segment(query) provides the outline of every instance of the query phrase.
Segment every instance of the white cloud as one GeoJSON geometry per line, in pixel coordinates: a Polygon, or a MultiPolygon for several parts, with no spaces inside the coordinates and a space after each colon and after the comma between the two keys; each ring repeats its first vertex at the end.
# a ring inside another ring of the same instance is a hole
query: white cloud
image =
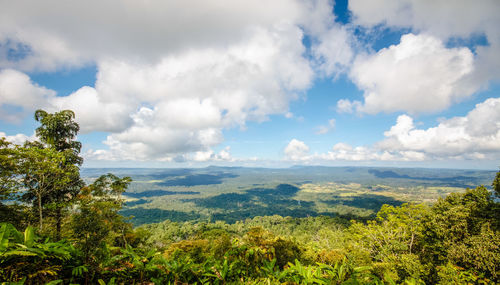
{"type": "Polygon", "coordinates": [[[301,14],[299,1],[278,0],[271,3],[264,1],[170,1],[103,1],[92,0],[70,4],[60,0],[36,1],[21,0],[3,2],[0,14],[0,41],[20,43],[28,46],[30,51],[26,58],[9,61],[5,58],[1,61],[3,65],[14,65],[23,69],[53,69],[60,65],[77,65],[107,57],[132,57],[143,60],[157,60],[166,53],[177,52],[188,46],[195,48],[202,46],[216,47],[239,41],[248,36],[247,29],[252,26],[272,26],[279,18],[285,21],[295,21],[301,14]]]}
{"type": "Polygon", "coordinates": [[[312,45],[312,51],[316,61],[319,70],[327,76],[337,75],[347,70],[352,60],[354,53],[351,47],[353,41],[351,33],[346,28],[339,25],[335,25],[318,36],[318,42],[312,45]]]}
{"type": "Polygon", "coordinates": [[[300,141],[296,139],[292,139],[285,148],[284,152],[286,159],[290,160],[295,161],[307,160],[310,159],[309,152],[309,147],[302,141],[300,141]]]}
{"type": "Polygon", "coordinates": [[[361,108],[362,104],[360,101],[351,101],[348,99],[341,99],[337,101],[337,109],[336,107],[337,112],[342,113],[352,113],[357,110],[361,108]]]}
{"type": "Polygon", "coordinates": [[[430,1],[410,0],[384,0],[380,1],[360,0],[351,0],[349,3],[349,8],[352,12],[356,23],[361,25],[370,26],[375,26],[382,23],[394,27],[411,27],[417,30],[434,34],[443,37],[457,36],[466,37],[476,33],[498,34],[497,29],[500,18],[498,11],[500,8],[500,3],[496,0],[483,0],[479,2],[464,0],[451,1],[443,0],[430,1]]]}
{"type": "Polygon", "coordinates": [[[331,150],[325,154],[321,154],[317,156],[317,159],[331,161],[359,161],[382,160],[393,160],[397,159],[394,156],[387,152],[380,153],[371,149],[367,147],[360,146],[356,147],[343,143],[337,143],[331,150]]]}
{"type": "Polygon", "coordinates": [[[352,102],[345,99],[338,102],[337,106],[341,111],[348,112],[355,106],[358,112],[364,112],[372,114],[383,112],[405,111],[410,113],[435,112],[445,109],[453,103],[471,95],[480,87],[467,80],[474,70],[474,57],[468,48],[446,48],[440,40],[432,36],[407,34],[401,37],[400,44],[385,48],[372,55],[360,55],[355,59],[349,75],[357,86],[364,91],[364,103],[352,102]]]}
{"type": "Polygon", "coordinates": [[[55,96],[55,92],[44,87],[39,86],[31,81],[27,75],[18,71],[10,69],[3,70],[0,70],[0,119],[11,121],[18,121],[28,114],[32,114],[33,111],[37,109],[46,107],[49,104],[46,102],[55,96]]]}
{"type": "Polygon", "coordinates": [[[193,157],[192,160],[198,162],[205,162],[212,161],[210,162],[224,161],[229,162],[234,160],[231,155],[230,151],[230,147],[228,146],[220,151],[219,153],[215,153],[213,150],[203,151],[196,152],[193,157]]]}
{"type": "MultiPolygon", "coordinates": [[[[270,2],[265,0],[245,1],[228,1],[224,0],[202,1],[191,0],[183,1],[125,1],[113,0],[104,2],[96,0],[68,4],[59,0],[35,1],[20,0],[16,1],[3,1],[0,17],[0,68],[17,68],[23,70],[53,70],[62,67],[79,66],[109,58],[130,58],[136,61],[156,62],[168,54],[181,52],[187,48],[196,50],[202,47],[215,48],[232,45],[252,36],[255,27],[267,28],[282,24],[289,24],[302,27],[314,36],[320,46],[328,46],[343,47],[347,55],[349,48],[341,43],[345,39],[339,26],[333,26],[332,2],[325,0],[304,1],[300,0],[278,0],[270,2]],[[338,41],[332,41],[331,36],[337,37],[338,41]],[[11,53],[18,54],[12,59],[11,53]]],[[[326,58],[328,62],[343,63],[323,47],[319,47],[317,54],[326,58]]]]}
{"type": "Polygon", "coordinates": [[[493,137],[497,134],[500,129],[500,98],[491,98],[479,104],[471,111],[467,115],[467,123],[465,128],[467,133],[475,137],[493,137]]]}
{"type": "MultiPolygon", "coordinates": [[[[98,159],[115,160],[119,159],[180,161],[185,160],[232,160],[228,149],[215,154],[211,149],[223,142],[223,129],[238,127],[244,129],[247,121],[266,121],[271,114],[282,114],[290,118],[289,102],[298,98],[312,85],[315,73],[333,77],[345,71],[364,92],[365,102],[344,100],[337,101],[338,112],[362,112],[371,113],[401,111],[412,113],[440,111],[477,91],[486,81],[500,77],[500,57],[497,52],[500,45],[498,0],[486,0],[480,4],[462,1],[451,4],[446,1],[387,1],[383,4],[356,0],[348,2],[358,25],[373,26],[383,23],[389,26],[410,27],[419,35],[410,34],[403,37],[401,43],[373,54],[354,56],[352,30],[335,22],[330,1],[325,0],[187,1],[90,1],[70,3],[55,0],[41,1],[2,1],[0,12],[0,69],[0,106],[9,112],[0,112],[0,119],[18,119],[37,108],[74,109],[83,132],[101,131],[112,132],[105,141],[110,150],[92,150],[88,155],[98,159]],[[56,97],[55,92],[32,83],[27,75],[18,71],[43,71],[79,67],[88,64],[96,64],[98,71],[96,86],[83,87],[68,96],[56,97]],[[478,34],[486,36],[489,46],[475,48],[475,55],[467,48],[447,48],[446,43],[450,37],[467,37],[478,34]],[[303,45],[304,33],[311,42],[310,51],[303,45]]],[[[419,160],[447,156],[443,153],[430,153],[412,146],[411,139],[418,140],[419,131],[432,135],[430,130],[419,130],[403,118],[380,146],[393,142],[400,148],[394,152],[384,148],[340,146],[323,155],[323,159],[419,160]]],[[[437,128],[459,131],[476,139],[490,136],[495,144],[497,125],[484,125],[484,113],[497,109],[495,101],[486,101],[466,117],[468,124],[464,128],[452,127],[466,124],[459,119],[444,120],[437,128]]],[[[288,158],[299,160],[318,158],[322,155],[309,155],[309,146],[293,139],[284,151],[288,158]]],[[[481,149],[468,148],[470,157],[488,157],[486,143],[480,139],[481,149]]],[[[450,156],[465,157],[458,146],[453,145],[450,156]]],[[[324,126],[318,132],[325,132],[332,128],[324,126]]]]}
{"type": "Polygon", "coordinates": [[[412,118],[406,115],[399,116],[396,124],[388,131],[384,133],[387,138],[377,144],[377,147],[384,150],[399,151],[408,151],[420,153],[428,158],[437,159],[450,158],[463,159],[482,158],[495,159],[499,157],[500,147],[500,98],[491,98],[479,104],[464,117],[456,117],[446,120],[441,121],[437,126],[425,130],[416,128],[412,118]]]}
{"type": "Polygon", "coordinates": [[[471,1],[465,0],[453,1],[441,0],[431,1],[409,0],[384,0],[380,1],[360,0],[351,0],[348,7],[352,12],[355,23],[363,26],[372,27],[382,24],[391,27],[413,28],[414,32],[428,34],[438,38],[445,42],[453,38],[468,39],[480,36],[485,36],[488,46],[477,46],[476,51],[476,70],[469,80],[477,85],[484,85],[490,80],[500,79],[500,55],[498,51],[500,47],[500,12],[500,2],[496,0],[471,1]]]}
{"type": "Polygon", "coordinates": [[[177,156],[182,154],[206,149],[222,142],[222,134],[220,129],[213,127],[183,128],[169,127],[168,122],[164,122],[157,117],[161,118],[163,114],[160,108],[150,109],[143,106],[137,113],[132,116],[133,122],[132,126],[121,132],[109,135],[104,143],[109,147],[109,151],[116,159],[133,160],[169,160],[177,156]]]}
{"type": "Polygon", "coordinates": [[[134,110],[134,106],[128,105],[126,103],[118,101],[105,102],[102,97],[98,94],[97,90],[91,87],[85,86],[66,97],[56,97],[49,99],[50,106],[48,110],[53,111],[70,109],[76,112],[76,120],[80,125],[82,134],[94,131],[99,131],[114,132],[123,130],[132,124],[132,120],[129,115],[134,110]]]}
{"type": "Polygon", "coordinates": [[[74,109],[83,132],[102,131],[111,133],[104,142],[110,149],[93,151],[99,158],[114,159],[173,159],[188,153],[205,152],[223,141],[222,129],[236,127],[244,129],[247,121],[266,121],[271,114],[287,114],[290,101],[299,98],[313,83],[314,71],[303,42],[304,31],[308,32],[313,40],[312,47],[320,65],[328,66],[324,72],[333,73],[336,66],[344,65],[350,56],[347,34],[339,25],[334,24],[331,3],[325,0],[309,1],[294,0],[262,1],[153,1],[147,2],[125,1],[108,2],[96,1],[69,4],[54,0],[43,3],[22,0],[3,4],[0,13],[0,68],[13,68],[26,71],[42,71],[96,64],[98,71],[95,87],[84,86],[70,95],[54,97],[55,92],[44,89],[52,96],[45,96],[37,105],[52,111],[63,109],[74,109]],[[336,50],[328,51],[329,47],[344,47],[341,53],[336,50]]]}
{"type": "Polygon", "coordinates": [[[464,117],[456,117],[441,120],[436,126],[425,129],[418,129],[411,116],[405,115],[399,116],[395,125],[384,133],[385,139],[370,146],[358,146],[354,147],[345,143],[336,143],[331,150],[325,153],[309,155],[309,147],[300,141],[292,140],[285,150],[285,159],[309,162],[342,161],[405,161],[410,162],[421,161],[458,160],[495,160],[500,159],[500,98],[490,98],[479,104],[464,117]]]}
{"type": "Polygon", "coordinates": [[[222,142],[222,129],[238,126],[243,128],[248,120],[262,121],[267,120],[267,115],[279,113],[284,114],[288,111],[288,102],[297,98],[296,93],[309,87],[313,74],[307,60],[302,57],[304,50],[301,42],[302,32],[296,27],[288,25],[281,25],[272,30],[257,29],[253,36],[236,45],[222,48],[188,51],[164,57],[159,63],[145,65],[123,61],[105,61],[100,65],[95,90],[89,90],[87,96],[102,106],[93,108],[89,105],[83,106],[75,103],[83,91],[58,99],[59,105],[72,107],[77,114],[85,113],[87,124],[97,130],[114,130],[105,142],[118,157],[132,154],[139,159],[156,159],[160,157],[168,157],[186,152],[204,151],[222,142]]]}
{"type": "Polygon", "coordinates": [[[0,138],[3,137],[9,142],[17,145],[21,145],[25,143],[27,141],[33,141],[37,140],[37,139],[34,133],[32,136],[28,136],[24,134],[18,134],[10,136],[3,132],[0,132],[0,138]]]}
{"type": "Polygon", "coordinates": [[[311,42],[311,50],[315,67],[320,74],[326,76],[337,76],[346,71],[352,59],[354,53],[351,46],[355,40],[348,28],[335,22],[335,16],[332,12],[332,1],[324,0],[313,0],[309,1],[300,1],[301,8],[302,12],[301,17],[298,22],[308,35],[311,42]]]}
{"type": "MultiPolygon", "coordinates": [[[[103,131],[111,133],[104,142],[110,150],[95,150],[88,154],[99,159],[173,159],[200,152],[205,153],[223,141],[222,130],[226,128],[239,127],[244,130],[247,121],[266,121],[271,114],[283,114],[288,117],[289,102],[298,98],[312,85],[315,68],[330,76],[344,70],[352,57],[349,32],[334,22],[331,2],[326,0],[228,1],[99,1],[93,0],[69,4],[63,1],[51,0],[42,3],[35,1],[21,0],[4,2],[0,11],[0,68],[10,68],[25,71],[56,71],[62,68],[76,68],[89,64],[96,64],[98,71],[95,87],[85,86],[67,96],[42,88],[30,96],[39,100],[33,104],[52,111],[63,109],[74,109],[83,132],[103,131]],[[307,51],[303,43],[305,32],[311,40],[311,50],[307,51]]],[[[25,74],[18,72],[24,79],[23,86],[34,86],[25,74]]],[[[8,104],[16,105],[28,103],[16,101],[8,104]]]]}
{"type": "Polygon", "coordinates": [[[335,119],[332,119],[328,120],[328,125],[324,125],[317,127],[316,135],[317,134],[325,134],[331,131],[335,128],[335,123],[336,123],[335,119]]]}

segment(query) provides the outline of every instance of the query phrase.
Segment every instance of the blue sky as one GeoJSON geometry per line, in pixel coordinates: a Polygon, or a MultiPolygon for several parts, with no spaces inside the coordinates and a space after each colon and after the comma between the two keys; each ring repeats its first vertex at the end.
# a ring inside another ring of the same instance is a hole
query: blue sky
{"type": "Polygon", "coordinates": [[[283,167],[294,165],[365,165],[408,167],[439,167],[497,169],[500,164],[500,25],[500,3],[496,0],[452,2],[447,1],[385,0],[328,1],[324,0],[234,1],[90,1],[68,4],[63,1],[21,1],[0,1],[0,135],[15,143],[31,140],[37,124],[33,119],[33,112],[40,108],[53,112],[64,109],[74,109],[81,128],[78,138],[82,143],[86,167],[200,167],[208,165],[283,167]]]}

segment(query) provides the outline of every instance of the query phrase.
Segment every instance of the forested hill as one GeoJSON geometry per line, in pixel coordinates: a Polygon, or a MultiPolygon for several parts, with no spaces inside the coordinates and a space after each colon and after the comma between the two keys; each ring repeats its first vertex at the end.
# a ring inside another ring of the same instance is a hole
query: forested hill
{"type": "MultiPolygon", "coordinates": [[[[498,284],[500,257],[500,203],[493,201],[493,194],[500,198],[500,171],[493,182],[494,194],[482,186],[459,193],[453,193],[429,206],[421,204],[384,205],[373,220],[362,222],[335,217],[319,217],[297,218],[277,216],[259,217],[230,224],[223,222],[175,222],[167,221],[131,229],[116,212],[117,208],[108,208],[114,198],[97,199],[86,196],[78,211],[69,216],[63,240],[55,241],[51,232],[37,231],[29,225],[23,234],[10,224],[3,223],[0,227],[0,275],[4,280],[32,284],[84,283],[115,284],[259,284],[498,284]]],[[[97,184],[111,186],[103,179],[90,186],[95,194],[102,190],[97,184]]]]}
{"type": "Polygon", "coordinates": [[[79,129],[72,111],[67,110],[51,114],[39,109],[34,118],[41,124],[36,130],[37,141],[16,145],[0,137],[0,283],[5,284],[496,284],[500,283],[500,172],[406,169],[299,167],[288,169],[209,168],[201,169],[137,169],[132,174],[130,169],[80,169],[84,159],[80,156],[81,144],[75,139],[79,129]],[[132,221],[143,226],[134,227],[128,216],[142,212],[146,214],[132,221]]]}
{"type": "Polygon", "coordinates": [[[220,220],[230,223],[259,216],[279,215],[283,216],[302,217],[322,215],[361,219],[373,218],[383,204],[400,205],[406,202],[425,203],[430,204],[450,193],[464,192],[467,187],[473,188],[477,185],[489,185],[495,175],[495,171],[443,169],[401,168],[297,166],[292,168],[278,169],[234,167],[213,167],[190,169],[82,169],[82,177],[90,182],[101,174],[111,172],[121,176],[130,176],[133,181],[124,194],[126,202],[121,213],[125,216],[132,216],[132,222],[136,225],[162,221],[166,219],[179,222],[188,221],[215,221],[220,220]]]}

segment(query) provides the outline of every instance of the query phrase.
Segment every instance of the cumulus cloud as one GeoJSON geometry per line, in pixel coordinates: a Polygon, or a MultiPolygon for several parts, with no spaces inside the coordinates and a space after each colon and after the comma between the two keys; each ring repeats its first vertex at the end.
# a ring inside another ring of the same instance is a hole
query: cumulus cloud
{"type": "Polygon", "coordinates": [[[11,121],[17,121],[21,119],[29,113],[31,114],[34,110],[48,106],[48,101],[55,96],[55,92],[46,88],[33,83],[27,75],[18,71],[10,69],[6,69],[4,70],[0,70],[0,119],[11,121]]]}
{"type": "Polygon", "coordinates": [[[106,61],[100,65],[95,89],[96,93],[95,100],[103,106],[92,110],[89,106],[83,107],[70,103],[77,100],[79,92],[59,99],[59,106],[72,106],[78,115],[80,111],[88,116],[89,125],[96,130],[115,130],[108,138],[106,143],[117,156],[130,152],[141,159],[154,158],[195,151],[203,151],[222,142],[222,129],[238,126],[243,128],[248,120],[265,121],[269,114],[287,113],[289,101],[295,99],[297,92],[308,88],[313,76],[312,69],[302,55],[304,48],[301,43],[302,33],[296,26],[284,25],[272,30],[258,29],[253,36],[236,45],[219,49],[189,51],[163,58],[159,63],[152,65],[140,65],[124,61],[106,61]],[[105,120],[98,120],[102,115],[105,120]]]}
{"type": "Polygon", "coordinates": [[[337,101],[337,106],[336,108],[337,112],[342,113],[352,113],[357,110],[362,106],[362,103],[359,101],[351,101],[348,99],[341,99],[337,101]]]}
{"type": "Polygon", "coordinates": [[[77,121],[80,125],[82,133],[88,133],[94,131],[114,132],[124,130],[133,123],[130,115],[134,109],[134,106],[125,104],[124,102],[116,101],[104,101],[95,88],[87,86],[85,86],[68,96],[62,97],[55,97],[49,100],[50,105],[49,110],[54,111],[69,109],[75,111],[77,121]]]}
{"type": "Polygon", "coordinates": [[[383,152],[381,153],[370,148],[362,146],[352,147],[351,145],[344,143],[337,143],[330,151],[324,154],[320,154],[317,158],[320,160],[335,161],[360,161],[383,160],[397,160],[395,156],[387,152],[383,152]]]}
{"type": "Polygon", "coordinates": [[[179,155],[186,153],[200,151],[221,143],[223,139],[220,128],[211,127],[185,128],[171,127],[158,118],[164,116],[160,108],[151,109],[143,106],[138,112],[132,115],[133,123],[130,127],[121,132],[109,135],[104,142],[109,148],[109,154],[117,159],[130,160],[169,160],[179,155]]]}
{"type": "MultiPolygon", "coordinates": [[[[498,0],[487,0],[481,3],[407,0],[399,1],[384,0],[384,4],[355,0],[349,2],[356,24],[370,26],[410,27],[415,34],[405,35],[398,44],[372,54],[366,53],[356,56],[353,48],[356,44],[350,27],[336,23],[332,10],[332,2],[327,0],[185,1],[104,1],[91,0],[80,3],[67,3],[55,0],[41,1],[2,1],[0,18],[0,119],[18,120],[36,108],[44,108],[49,110],[74,109],[83,132],[103,131],[110,132],[105,142],[109,149],[88,151],[96,159],[116,160],[125,159],[180,161],[191,160],[230,160],[229,149],[216,153],[211,150],[224,141],[223,131],[228,128],[244,128],[248,121],[264,121],[274,114],[281,114],[288,118],[294,117],[289,110],[290,101],[300,98],[318,75],[334,77],[345,71],[364,93],[364,102],[341,99],[337,103],[337,111],[370,113],[404,111],[410,114],[439,111],[472,94],[500,74],[498,0]],[[81,67],[88,64],[96,65],[98,72],[95,86],[85,86],[70,94],[60,94],[33,83],[24,72],[39,72],[81,67]],[[455,37],[467,38],[472,35],[485,36],[489,45],[472,48],[449,48],[448,39],[455,37]],[[305,36],[310,44],[304,47],[305,36]]],[[[413,137],[418,129],[402,117],[400,124],[378,148],[341,145],[322,155],[324,159],[423,159],[440,156],[399,143],[405,133],[396,133],[396,129],[403,129],[413,137]],[[382,147],[389,141],[399,146],[397,153],[382,147]]],[[[314,157],[303,142],[292,140],[285,150],[288,158],[302,160],[314,157]]],[[[463,131],[474,137],[493,136],[497,126],[470,123],[463,131]]],[[[467,121],[484,121],[483,112],[467,114],[467,121]]],[[[322,134],[332,129],[333,123],[317,130],[322,134]]]]}
{"type": "Polygon", "coordinates": [[[310,159],[309,152],[309,147],[302,141],[300,141],[296,139],[292,139],[285,148],[284,152],[286,159],[290,160],[295,161],[307,160],[310,159]]]}
{"type": "Polygon", "coordinates": [[[498,158],[498,154],[500,150],[500,98],[491,98],[479,104],[464,117],[455,117],[440,122],[437,126],[425,130],[416,128],[412,118],[406,115],[402,115],[398,117],[397,122],[390,130],[384,133],[386,139],[378,143],[377,147],[384,150],[401,151],[410,151],[419,153],[433,159],[452,158],[463,159],[482,158],[493,159],[498,158]]]}
{"type": "Polygon", "coordinates": [[[317,68],[320,73],[327,76],[337,76],[342,73],[347,71],[354,56],[354,52],[352,48],[353,42],[355,41],[350,31],[345,27],[335,24],[337,25],[332,25],[327,29],[318,33],[315,38],[316,40],[311,47],[317,68]]]}
{"type": "Polygon", "coordinates": [[[403,114],[397,118],[396,124],[384,133],[385,139],[370,146],[354,146],[344,143],[336,143],[331,150],[325,153],[309,155],[309,148],[302,141],[292,140],[285,150],[285,158],[290,160],[314,162],[329,161],[404,161],[445,160],[466,160],[470,159],[481,160],[495,160],[500,158],[500,98],[490,98],[479,104],[465,116],[441,120],[436,126],[425,129],[418,129],[412,117],[403,114]]]}
{"type": "Polygon", "coordinates": [[[228,44],[246,37],[249,26],[256,25],[268,26],[274,24],[278,18],[290,21],[297,19],[301,13],[298,1],[277,0],[272,3],[264,1],[149,1],[109,1],[105,2],[92,0],[81,3],[67,3],[63,1],[51,0],[44,2],[22,0],[3,3],[0,15],[0,38],[3,42],[18,43],[27,47],[25,56],[12,60],[3,57],[2,65],[15,65],[23,69],[52,69],[62,65],[78,65],[105,57],[126,57],[131,56],[137,59],[155,61],[159,59],[163,54],[182,50],[186,47],[215,46],[228,44]]]}
{"type": "Polygon", "coordinates": [[[214,162],[223,161],[227,162],[234,161],[234,160],[231,155],[230,151],[230,147],[227,147],[223,149],[218,153],[216,153],[212,150],[210,150],[202,152],[196,152],[193,157],[192,160],[198,162],[209,162],[207,161],[214,162]]]}
{"type": "MultiPolygon", "coordinates": [[[[315,69],[321,69],[326,74],[333,74],[344,68],[351,58],[348,32],[334,21],[331,2],[325,0],[303,1],[299,0],[257,1],[151,1],[147,2],[127,1],[94,1],[69,4],[54,0],[43,3],[24,0],[4,3],[0,12],[0,68],[12,68],[24,71],[49,71],[95,64],[98,71],[95,86],[85,86],[70,95],[60,94],[57,98],[52,90],[41,89],[31,95],[47,110],[74,109],[83,132],[103,131],[111,133],[104,142],[110,149],[92,151],[97,159],[172,159],[199,152],[204,153],[223,141],[222,130],[226,128],[239,127],[244,130],[247,121],[266,121],[271,114],[283,114],[288,117],[288,103],[300,97],[313,83],[315,69]],[[304,32],[312,39],[310,52],[303,44],[304,32]],[[311,63],[309,51],[316,61],[311,63]]],[[[18,71],[29,82],[29,78],[18,71]]]]}
{"type": "Polygon", "coordinates": [[[442,37],[458,36],[467,37],[473,34],[478,33],[497,34],[497,27],[500,20],[500,16],[497,12],[500,8],[500,3],[495,0],[485,0],[478,3],[465,0],[455,1],[451,2],[446,0],[427,1],[413,0],[385,0],[376,2],[368,0],[351,0],[349,3],[349,8],[352,12],[356,23],[365,26],[375,26],[382,23],[394,27],[411,27],[419,31],[429,32],[442,37]]]}
{"type": "Polygon", "coordinates": [[[373,147],[363,146],[358,146],[354,147],[345,143],[338,143],[333,146],[331,150],[325,153],[321,153],[309,154],[309,147],[304,142],[293,139],[287,146],[285,149],[285,160],[292,161],[298,161],[306,163],[317,163],[337,161],[345,162],[348,161],[364,162],[369,161],[420,161],[426,158],[420,153],[413,151],[399,151],[395,152],[382,150],[373,147]]]}
{"type": "Polygon", "coordinates": [[[476,69],[469,80],[479,85],[484,85],[490,80],[498,80],[500,76],[500,56],[498,52],[500,45],[500,33],[498,29],[500,25],[500,2],[495,0],[486,0],[478,2],[463,0],[450,2],[445,0],[430,1],[408,0],[385,0],[376,2],[368,0],[351,0],[348,7],[352,11],[355,24],[370,27],[375,27],[381,24],[391,27],[402,28],[410,28],[416,32],[431,35],[447,42],[451,39],[462,39],[466,40],[484,36],[487,42],[487,46],[476,46],[476,69]]]}
{"type": "MultiPolygon", "coordinates": [[[[336,37],[344,37],[338,26],[334,28],[331,3],[326,0],[303,1],[299,0],[253,1],[227,1],[223,0],[207,1],[122,1],[116,0],[103,2],[95,0],[69,4],[59,0],[38,1],[20,0],[18,1],[4,1],[0,15],[0,67],[16,67],[22,70],[53,70],[60,67],[79,66],[109,58],[132,58],[139,61],[156,62],[166,54],[177,53],[188,47],[195,50],[201,47],[217,48],[234,44],[252,36],[254,27],[271,27],[284,23],[302,27],[314,36],[321,47],[324,34],[334,32],[336,37]]],[[[333,56],[319,46],[318,54],[335,63],[345,62],[333,56]]],[[[338,38],[336,47],[342,46],[342,39],[338,38]]],[[[329,38],[326,46],[332,46],[333,41],[329,38]]],[[[347,54],[348,46],[343,46],[347,54]]]]}
{"type": "Polygon", "coordinates": [[[18,145],[22,145],[23,144],[27,141],[33,141],[37,140],[37,139],[34,133],[32,136],[28,136],[24,134],[18,134],[10,136],[3,132],[0,132],[0,138],[4,137],[8,142],[18,145]]]}
{"type": "Polygon", "coordinates": [[[316,135],[317,134],[325,134],[331,131],[335,128],[335,123],[336,123],[335,119],[332,119],[328,120],[328,125],[324,125],[317,127],[316,135]]]}
{"type": "Polygon", "coordinates": [[[478,90],[478,86],[467,80],[474,70],[474,57],[468,48],[446,48],[441,40],[429,35],[420,35],[408,34],[402,36],[400,43],[381,50],[375,54],[359,55],[354,62],[349,74],[355,84],[364,91],[364,104],[357,101],[352,102],[346,99],[338,101],[337,105],[338,109],[344,112],[349,112],[355,107],[356,111],[373,114],[383,112],[405,111],[410,113],[433,112],[445,109],[453,103],[471,95],[478,90]]]}
{"type": "Polygon", "coordinates": [[[282,25],[272,30],[256,29],[254,35],[237,44],[219,49],[203,49],[183,52],[166,56],[156,64],[139,65],[125,60],[115,60],[105,61],[100,64],[96,88],[105,100],[127,102],[131,104],[145,103],[154,104],[182,98],[212,98],[213,104],[226,113],[225,122],[243,124],[247,119],[264,120],[268,114],[288,112],[288,102],[296,97],[295,93],[308,88],[314,76],[308,62],[302,55],[305,50],[301,42],[302,33],[299,28],[289,25],[282,25]]]}

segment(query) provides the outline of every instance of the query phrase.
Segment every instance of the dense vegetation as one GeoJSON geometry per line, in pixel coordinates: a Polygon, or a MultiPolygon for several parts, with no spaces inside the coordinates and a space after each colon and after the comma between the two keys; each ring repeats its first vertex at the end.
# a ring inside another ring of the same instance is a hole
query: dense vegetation
{"type": "Polygon", "coordinates": [[[320,216],[340,216],[350,219],[374,219],[383,204],[398,206],[406,202],[431,204],[451,193],[463,193],[467,187],[473,188],[479,185],[489,185],[495,175],[495,171],[438,169],[363,167],[320,167],[308,166],[274,169],[238,167],[218,167],[212,166],[203,168],[179,169],[82,169],[82,178],[90,183],[101,174],[109,171],[132,177],[133,181],[123,195],[126,200],[121,214],[134,217],[130,220],[135,226],[166,220],[181,222],[195,220],[200,221],[211,221],[222,220],[229,223],[259,216],[279,215],[297,217],[320,216]],[[186,182],[193,179],[191,183],[186,182]]]}
{"type": "MultiPolygon", "coordinates": [[[[383,205],[374,219],[366,221],[348,219],[342,216],[292,217],[273,216],[257,217],[231,223],[220,221],[214,215],[212,221],[172,222],[168,220],[135,228],[119,213],[124,203],[122,195],[131,182],[131,178],[105,174],[85,183],[80,176],[80,144],[74,140],[79,129],[70,110],[51,114],[37,110],[36,119],[42,124],[37,130],[38,141],[19,146],[0,138],[0,281],[9,284],[226,284],[492,284],[500,283],[500,171],[496,174],[491,191],[481,186],[441,198],[431,205],[411,203],[383,205]]],[[[293,205],[279,204],[296,189],[289,185],[272,188],[221,197],[232,207],[253,207],[252,201],[267,201],[285,209],[293,205]]],[[[207,208],[218,201],[196,199],[207,208]]]]}

